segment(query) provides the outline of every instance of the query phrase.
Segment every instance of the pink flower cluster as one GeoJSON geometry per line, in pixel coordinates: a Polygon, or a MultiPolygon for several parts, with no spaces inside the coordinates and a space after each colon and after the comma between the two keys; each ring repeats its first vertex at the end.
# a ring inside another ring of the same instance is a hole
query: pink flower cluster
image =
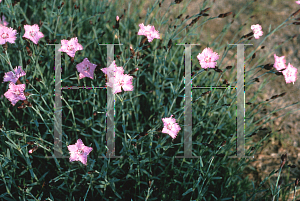
{"type": "Polygon", "coordinates": [[[133,91],[132,79],[133,77],[126,74],[124,74],[124,70],[123,67],[117,67],[117,64],[116,66],[115,62],[114,60],[108,68],[103,68],[101,69],[103,73],[107,76],[109,81],[105,84],[110,87],[113,88],[113,92],[114,94],[122,92],[121,88],[125,91],[133,91]],[[113,82],[112,83],[111,78],[114,76],[113,82]]]}
{"type": "Polygon", "coordinates": [[[259,37],[263,35],[262,27],[258,24],[254,25],[252,25],[251,28],[253,30],[255,39],[259,39],[259,37]]]}
{"type": "Polygon", "coordinates": [[[5,17],[3,16],[1,21],[0,24],[0,44],[2,45],[6,43],[7,42],[11,43],[15,43],[17,31],[10,27],[6,27],[8,24],[9,23],[5,21],[5,17]]]}
{"type": "MultiPolygon", "coordinates": [[[[25,84],[15,85],[18,79],[26,74],[19,65],[19,69],[15,69],[15,73],[11,71],[5,74],[4,78],[4,82],[10,81],[14,83],[9,83],[9,90],[4,94],[11,102],[14,106],[19,100],[26,100],[26,98],[23,91],[25,90],[25,84]]],[[[110,81],[106,84],[114,89],[114,94],[122,92],[121,88],[125,91],[133,91],[132,80],[133,77],[126,74],[124,74],[124,69],[121,67],[117,67],[114,61],[110,66],[108,72],[109,73],[108,78],[115,76],[114,83],[110,81]],[[112,75],[111,69],[117,69],[116,74],[112,75]]],[[[6,20],[5,16],[2,16],[2,19],[0,19],[0,44],[4,44],[7,42],[11,43],[15,43],[17,31],[10,27],[5,27],[9,24],[6,20]]],[[[83,50],[82,46],[78,41],[77,37],[66,40],[61,40],[61,47],[59,51],[67,53],[71,57],[75,56],[76,51],[83,50]]],[[[79,79],[86,77],[93,79],[94,75],[94,71],[97,65],[92,63],[86,58],[80,63],[76,67],[79,73],[79,79]]],[[[39,29],[39,25],[35,24],[33,25],[24,25],[25,32],[23,37],[31,40],[34,44],[38,44],[38,42],[44,35],[39,29]]],[[[142,23],[139,30],[138,35],[146,35],[150,43],[154,38],[160,39],[159,33],[155,30],[154,26],[146,26],[142,23]]],[[[106,68],[101,70],[106,74],[106,68]]],[[[119,21],[119,17],[117,15],[116,20],[119,21]]]]}
{"type": "Polygon", "coordinates": [[[286,83],[288,83],[295,82],[297,78],[297,68],[293,67],[289,62],[287,68],[285,62],[286,64],[285,56],[279,57],[275,54],[274,55],[275,62],[274,65],[275,69],[279,71],[282,71],[283,76],[284,75],[286,83]]]}
{"type": "Polygon", "coordinates": [[[21,66],[18,66],[18,69],[17,67],[13,70],[15,71],[6,72],[3,78],[3,82],[9,82],[10,80],[8,91],[4,93],[4,96],[10,101],[13,106],[20,100],[26,100],[26,98],[24,94],[25,86],[25,84],[20,84],[16,85],[15,83],[17,82],[20,77],[26,75],[25,71],[23,71],[21,66]]]}
{"type": "MultiPolygon", "coordinates": [[[[113,88],[113,92],[114,94],[122,92],[122,88],[125,91],[133,91],[132,78],[134,77],[124,73],[123,67],[117,67],[114,60],[109,67],[101,69],[108,79],[107,86],[113,88]]],[[[13,70],[15,71],[6,72],[4,76],[3,82],[9,82],[9,90],[3,95],[14,105],[20,100],[27,100],[24,94],[25,84],[16,85],[16,83],[20,77],[26,75],[21,66],[19,66],[13,70]]],[[[75,161],[79,161],[86,165],[87,163],[87,157],[93,149],[84,145],[81,139],[78,139],[74,145],[69,145],[68,149],[70,153],[70,162],[75,161]]],[[[286,68],[284,57],[277,57],[274,53],[275,62],[274,66],[277,70],[282,72],[285,77],[286,83],[295,82],[297,77],[297,69],[290,64],[290,62],[286,68]]],[[[218,53],[207,47],[202,52],[198,54],[197,58],[202,68],[206,69],[209,68],[215,68],[219,57],[218,53]]],[[[17,31],[10,27],[6,27],[8,24],[3,16],[0,20],[0,44],[5,44],[6,42],[15,43],[17,31]]],[[[73,59],[77,51],[83,50],[83,46],[78,41],[77,37],[66,40],[61,40],[61,47],[59,51],[67,53],[73,59]]],[[[94,72],[97,65],[92,63],[86,57],[82,62],[76,65],[76,67],[79,73],[79,79],[87,77],[94,79],[94,72]]],[[[162,118],[164,126],[161,132],[168,134],[173,139],[175,139],[181,129],[172,114],[169,118],[162,118]]],[[[31,40],[34,44],[38,44],[39,40],[45,35],[39,31],[38,24],[31,25],[24,25],[25,33],[23,37],[31,40]]],[[[149,42],[152,42],[155,38],[160,39],[159,32],[155,30],[154,26],[149,25],[145,26],[143,23],[138,25],[140,28],[137,34],[146,36],[149,42]]],[[[250,26],[254,33],[254,37],[257,39],[264,34],[263,33],[260,24],[250,26]]],[[[119,22],[120,17],[116,16],[116,21],[119,22]]],[[[32,153],[36,150],[32,149],[28,153],[32,153]]],[[[300,4],[300,1],[296,1],[297,4],[300,4]]],[[[133,51],[132,46],[129,50],[133,51]]]]}
{"type": "MultiPolygon", "coordinates": [[[[26,75],[25,71],[23,71],[21,66],[19,66],[14,69],[14,71],[6,72],[3,78],[3,82],[8,82],[10,81],[8,90],[4,95],[11,103],[13,106],[20,100],[26,100],[26,98],[24,92],[25,88],[25,84],[20,84],[16,85],[16,83],[20,77],[24,76],[26,75]]],[[[10,27],[6,27],[9,23],[5,21],[5,16],[2,16],[2,18],[0,21],[0,44],[2,45],[6,43],[7,42],[11,43],[15,43],[17,31],[10,27]]],[[[44,36],[40,31],[39,33],[39,28],[36,24],[32,26],[28,25],[24,25],[25,30],[25,34],[22,36],[29,39],[35,43],[36,44],[37,44],[40,38],[44,37],[44,36]]]]}

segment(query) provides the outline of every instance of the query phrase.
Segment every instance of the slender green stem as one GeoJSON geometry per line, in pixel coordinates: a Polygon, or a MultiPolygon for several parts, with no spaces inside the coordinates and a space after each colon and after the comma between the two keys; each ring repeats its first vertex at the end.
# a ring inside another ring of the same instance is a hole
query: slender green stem
{"type": "MultiPolygon", "coordinates": [[[[276,196],[279,192],[277,189],[279,180],[280,178],[280,176],[282,168],[281,166],[279,172],[278,177],[276,183],[275,190],[276,188],[276,193],[274,195],[272,200],[274,201],[276,196]]],[[[279,199],[279,194],[278,197],[279,199]]]]}
{"type": "Polygon", "coordinates": [[[15,74],[14,70],[12,66],[9,58],[7,52],[7,50],[5,50],[5,54],[6,54],[7,61],[13,73],[15,74]]]}
{"type": "Polygon", "coordinates": [[[295,197],[296,189],[296,185],[294,188],[294,192],[293,201],[295,201],[295,197]]]}
{"type": "MultiPolygon", "coordinates": [[[[54,32],[54,38],[56,37],[57,27],[58,27],[59,19],[60,19],[61,10],[62,8],[61,7],[58,14],[57,23],[56,23],[55,32],[54,32]]],[[[71,24],[72,25],[72,24],[71,24]]],[[[72,27],[72,26],[71,27],[72,27]]]]}

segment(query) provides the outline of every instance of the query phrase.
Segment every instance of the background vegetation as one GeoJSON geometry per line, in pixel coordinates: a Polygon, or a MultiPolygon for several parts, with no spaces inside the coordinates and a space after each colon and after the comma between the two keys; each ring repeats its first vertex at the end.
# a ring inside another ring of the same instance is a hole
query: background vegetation
{"type": "MultiPolygon", "coordinates": [[[[175,43],[196,43],[201,45],[192,47],[193,86],[202,85],[223,85],[225,78],[231,86],[236,86],[236,48],[226,44],[241,43],[254,44],[245,49],[245,63],[246,101],[252,104],[246,104],[246,156],[255,155],[268,141],[276,140],[281,126],[272,123],[277,119],[285,117],[289,113],[279,113],[285,109],[296,113],[299,101],[285,106],[269,109],[270,104],[283,97],[266,101],[263,94],[267,94],[269,100],[274,94],[266,93],[266,89],[274,79],[290,88],[286,95],[297,93],[297,85],[286,85],[282,76],[276,75],[274,69],[266,70],[267,59],[275,53],[274,44],[260,44],[263,40],[276,38],[281,29],[273,26],[263,29],[264,35],[258,42],[254,39],[249,41],[240,37],[251,32],[250,26],[261,22],[252,20],[252,13],[247,12],[259,2],[250,1],[235,10],[227,10],[221,13],[234,12],[225,18],[219,18],[212,7],[218,2],[202,1],[196,5],[187,0],[179,3],[168,1],[150,1],[137,5],[132,1],[63,1],[42,1],[14,2],[3,0],[0,7],[10,26],[19,31],[16,44],[8,44],[7,55],[2,52],[0,78],[11,69],[3,57],[8,57],[13,67],[21,65],[27,74],[19,80],[26,85],[26,92],[30,93],[28,100],[33,106],[20,109],[21,102],[14,106],[3,96],[1,100],[1,117],[0,198],[7,200],[187,200],[267,200],[279,198],[286,201],[289,195],[293,194],[295,178],[288,177],[283,184],[278,173],[288,175],[294,161],[288,162],[275,174],[281,163],[278,157],[275,167],[259,182],[257,177],[252,181],[247,177],[252,161],[248,159],[232,159],[227,157],[235,155],[236,111],[236,91],[227,89],[193,89],[193,154],[199,159],[178,159],[174,156],[183,156],[184,106],[184,47],[175,43]],[[53,154],[54,86],[54,48],[45,44],[50,43],[59,44],[61,40],[76,37],[84,49],[76,53],[74,60],[62,52],[62,86],[105,86],[105,78],[100,69],[106,67],[106,47],[97,44],[124,44],[115,46],[115,58],[117,66],[123,66],[126,74],[138,67],[133,80],[134,92],[121,92],[115,97],[116,147],[116,155],[122,155],[123,159],[99,159],[98,156],[105,155],[106,115],[106,89],[96,89],[62,90],[63,116],[63,155],[68,156],[67,146],[74,143],[80,137],[86,146],[93,147],[93,151],[89,154],[87,167],[78,162],[70,163],[68,159],[45,159],[53,154]],[[224,72],[217,72],[212,69],[205,71],[201,68],[196,56],[207,46],[219,53],[218,67],[224,72]],[[139,46],[143,36],[137,36],[140,23],[155,25],[161,36],[161,40],[155,39],[150,43],[139,46]],[[97,63],[96,79],[92,80],[86,78],[79,80],[76,65],[87,57],[91,63],[97,63]],[[21,37],[24,33],[24,24],[38,24],[45,36],[37,46],[21,37]],[[163,124],[161,119],[173,114],[182,129],[175,140],[161,132],[163,124]],[[199,17],[198,13],[206,8],[208,16],[202,16],[193,25],[186,27],[192,20],[199,17]],[[113,29],[116,15],[120,16],[120,29],[113,29]],[[209,33],[204,26],[221,27],[223,29],[209,33]],[[234,37],[224,41],[225,36],[233,29],[234,37]],[[34,144],[40,147],[32,154],[27,154],[34,144]],[[197,8],[197,13],[193,14],[187,12],[190,7],[197,8]],[[137,53],[131,59],[130,44],[137,53]],[[262,45],[271,50],[265,53],[262,45]],[[272,117],[274,113],[279,114],[276,119],[272,117]],[[172,16],[173,9],[177,16],[172,16]],[[210,94],[202,94],[210,90],[210,94]],[[25,48],[30,48],[31,54],[25,48]]],[[[0,94],[4,94],[8,88],[8,83],[2,83],[0,94]]],[[[283,16],[280,25],[295,9],[283,16]]],[[[254,10],[255,15],[259,16],[260,12],[254,10]]],[[[289,33],[291,38],[296,33],[289,33]]],[[[281,48],[284,43],[275,47],[281,48]]],[[[285,29],[296,25],[289,25],[285,29]]]]}

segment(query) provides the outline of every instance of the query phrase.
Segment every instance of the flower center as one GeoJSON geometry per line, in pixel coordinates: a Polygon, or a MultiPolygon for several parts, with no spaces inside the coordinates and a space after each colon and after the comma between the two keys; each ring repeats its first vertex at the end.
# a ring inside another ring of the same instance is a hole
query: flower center
{"type": "Polygon", "coordinates": [[[33,38],[36,34],[36,32],[34,31],[30,31],[30,34],[33,38]]]}
{"type": "Polygon", "coordinates": [[[7,33],[3,33],[2,36],[3,40],[4,39],[8,38],[8,34],[7,33]]]}
{"type": "Polygon", "coordinates": [[[211,62],[211,58],[210,57],[206,57],[205,62],[211,62]]]}
{"type": "Polygon", "coordinates": [[[288,78],[289,77],[292,75],[291,71],[288,71],[287,74],[288,78]]]}
{"type": "Polygon", "coordinates": [[[82,149],[78,149],[77,153],[78,151],[78,154],[82,155],[83,154],[83,150],[82,149]]]}
{"type": "Polygon", "coordinates": [[[172,125],[174,124],[168,123],[167,126],[168,129],[171,130],[172,130],[172,125]]]}
{"type": "Polygon", "coordinates": [[[86,65],[84,69],[84,71],[89,71],[89,66],[86,65]]]}
{"type": "Polygon", "coordinates": [[[18,96],[20,95],[20,94],[19,90],[15,90],[13,93],[18,96]]]}
{"type": "Polygon", "coordinates": [[[120,80],[119,83],[120,86],[123,86],[124,84],[124,80],[120,80]]]}
{"type": "Polygon", "coordinates": [[[69,45],[67,49],[70,51],[73,51],[74,50],[74,46],[73,45],[69,45]]]}

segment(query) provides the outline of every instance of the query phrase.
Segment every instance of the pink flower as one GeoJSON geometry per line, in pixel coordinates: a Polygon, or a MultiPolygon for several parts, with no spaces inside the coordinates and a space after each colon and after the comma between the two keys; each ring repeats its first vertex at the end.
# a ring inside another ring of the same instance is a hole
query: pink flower
{"type": "Polygon", "coordinates": [[[300,4],[300,1],[296,1],[297,4],[300,4]]]}
{"type": "Polygon", "coordinates": [[[275,69],[279,71],[286,68],[286,64],[285,66],[286,61],[284,57],[286,56],[278,57],[275,53],[274,55],[275,60],[274,67],[277,68],[275,69]]]}
{"type": "Polygon", "coordinates": [[[108,76],[109,79],[111,77],[115,75],[113,74],[119,72],[123,74],[124,72],[124,71],[123,67],[117,67],[116,63],[115,65],[115,59],[108,68],[102,68],[101,71],[108,76]]]}
{"type": "Polygon", "coordinates": [[[164,122],[164,127],[162,131],[162,133],[164,133],[168,134],[174,139],[175,139],[178,133],[181,129],[179,125],[176,123],[176,119],[171,117],[174,115],[170,115],[172,116],[168,118],[162,118],[163,124],[164,122]]]}
{"type": "Polygon", "coordinates": [[[140,35],[145,35],[148,39],[149,42],[153,42],[151,41],[155,38],[160,39],[160,37],[158,31],[155,30],[155,27],[150,25],[144,26],[143,22],[142,24],[139,24],[140,29],[139,30],[137,34],[140,35]]]}
{"type": "Polygon", "coordinates": [[[33,43],[37,44],[40,38],[44,37],[44,34],[43,33],[39,31],[39,26],[36,24],[35,24],[31,26],[29,25],[24,25],[25,32],[26,33],[22,36],[32,41],[33,43]]]}
{"type": "Polygon", "coordinates": [[[218,62],[214,62],[219,59],[219,57],[218,53],[214,52],[209,48],[205,48],[202,52],[203,53],[199,53],[197,57],[202,68],[206,69],[209,68],[215,68],[215,67],[217,63],[218,62]]]}
{"type": "Polygon", "coordinates": [[[92,147],[88,147],[84,145],[81,139],[78,139],[76,143],[74,145],[70,145],[69,144],[68,149],[70,153],[70,157],[69,160],[70,162],[75,161],[79,161],[83,163],[85,165],[87,165],[87,158],[88,154],[94,149],[92,147]]]}
{"type": "Polygon", "coordinates": [[[293,85],[297,78],[297,68],[294,67],[289,63],[286,69],[283,71],[282,72],[285,78],[286,83],[290,83],[293,82],[293,85]]]}
{"type": "Polygon", "coordinates": [[[0,26],[0,43],[1,45],[6,43],[7,42],[11,43],[15,43],[17,31],[10,27],[0,26]]]}
{"type": "MultiPolygon", "coordinates": [[[[6,21],[4,20],[6,19],[4,15],[2,16],[2,20],[0,20],[0,25],[7,26],[9,23],[6,21]]],[[[1,2],[1,1],[0,0],[0,2],[1,2]]]]}
{"type": "Polygon", "coordinates": [[[29,152],[30,154],[33,153],[33,149],[30,149],[29,152]]]}
{"type": "Polygon", "coordinates": [[[133,77],[126,74],[120,73],[122,72],[117,72],[115,78],[114,77],[114,82],[113,84],[110,80],[108,83],[106,83],[109,87],[113,88],[114,94],[122,92],[121,88],[125,91],[133,91],[132,80],[133,77]]]}
{"type": "Polygon", "coordinates": [[[77,70],[80,72],[79,77],[81,79],[85,77],[89,77],[89,78],[93,79],[94,73],[94,71],[97,65],[92,63],[86,58],[82,61],[82,62],[76,65],[77,70]]]}
{"type": "Polygon", "coordinates": [[[62,47],[61,45],[61,47],[58,51],[66,52],[70,57],[74,57],[76,52],[76,51],[81,50],[83,49],[82,45],[78,43],[78,41],[77,37],[73,38],[69,39],[71,40],[63,40],[65,39],[61,40],[62,47]]]}
{"type": "Polygon", "coordinates": [[[116,21],[119,21],[119,16],[116,16],[116,21]]]}
{"type": "Polygon", "coordinates": [[[126,74],[124,74],[124,70],[123,67],[117,67],[115,63],[115,61],[114,60],[108,68],[102,68],[103,73],[105,73],[108,78],[107,86],[113,88],[113,92],[114,94],[122,92],[121,88],[123,88],[124,91],[133,91],[132,80],[133,77],[126,74]],[[114,83],[112,83],[111,79],[110,79],[113,75],[114,77],[114,83]]]}
{"type": "Polygon", "coordinates": [[[10,82],[9,85],[9,90],[5,93],[4,94],[5,97],[10,101],[11,101],[11,102],[13,106],[20,100],[26,100],[26,98],[24,94],[25,86],[25,84],[22,84],[16,85],[12,82],[10,82]]]}
{"type": "Polygon", "coordinates": [[[26,75],[26,72],[22,70],[22,67],[20,66],[16,67],[14,70],[15,72],[12,71],[6,72],[3,78],[3,82],[1,83],[5,82],[12,81],[10,82],[16,83],[19,78],[26,75]]]}
{"type": "Polygon", "coordinates": [[[259,39],[259,37],[263,35],[262,27],[258,24],[254,25],[251,25],[251,29],[253,30],[255,39],[259,39]]]}

